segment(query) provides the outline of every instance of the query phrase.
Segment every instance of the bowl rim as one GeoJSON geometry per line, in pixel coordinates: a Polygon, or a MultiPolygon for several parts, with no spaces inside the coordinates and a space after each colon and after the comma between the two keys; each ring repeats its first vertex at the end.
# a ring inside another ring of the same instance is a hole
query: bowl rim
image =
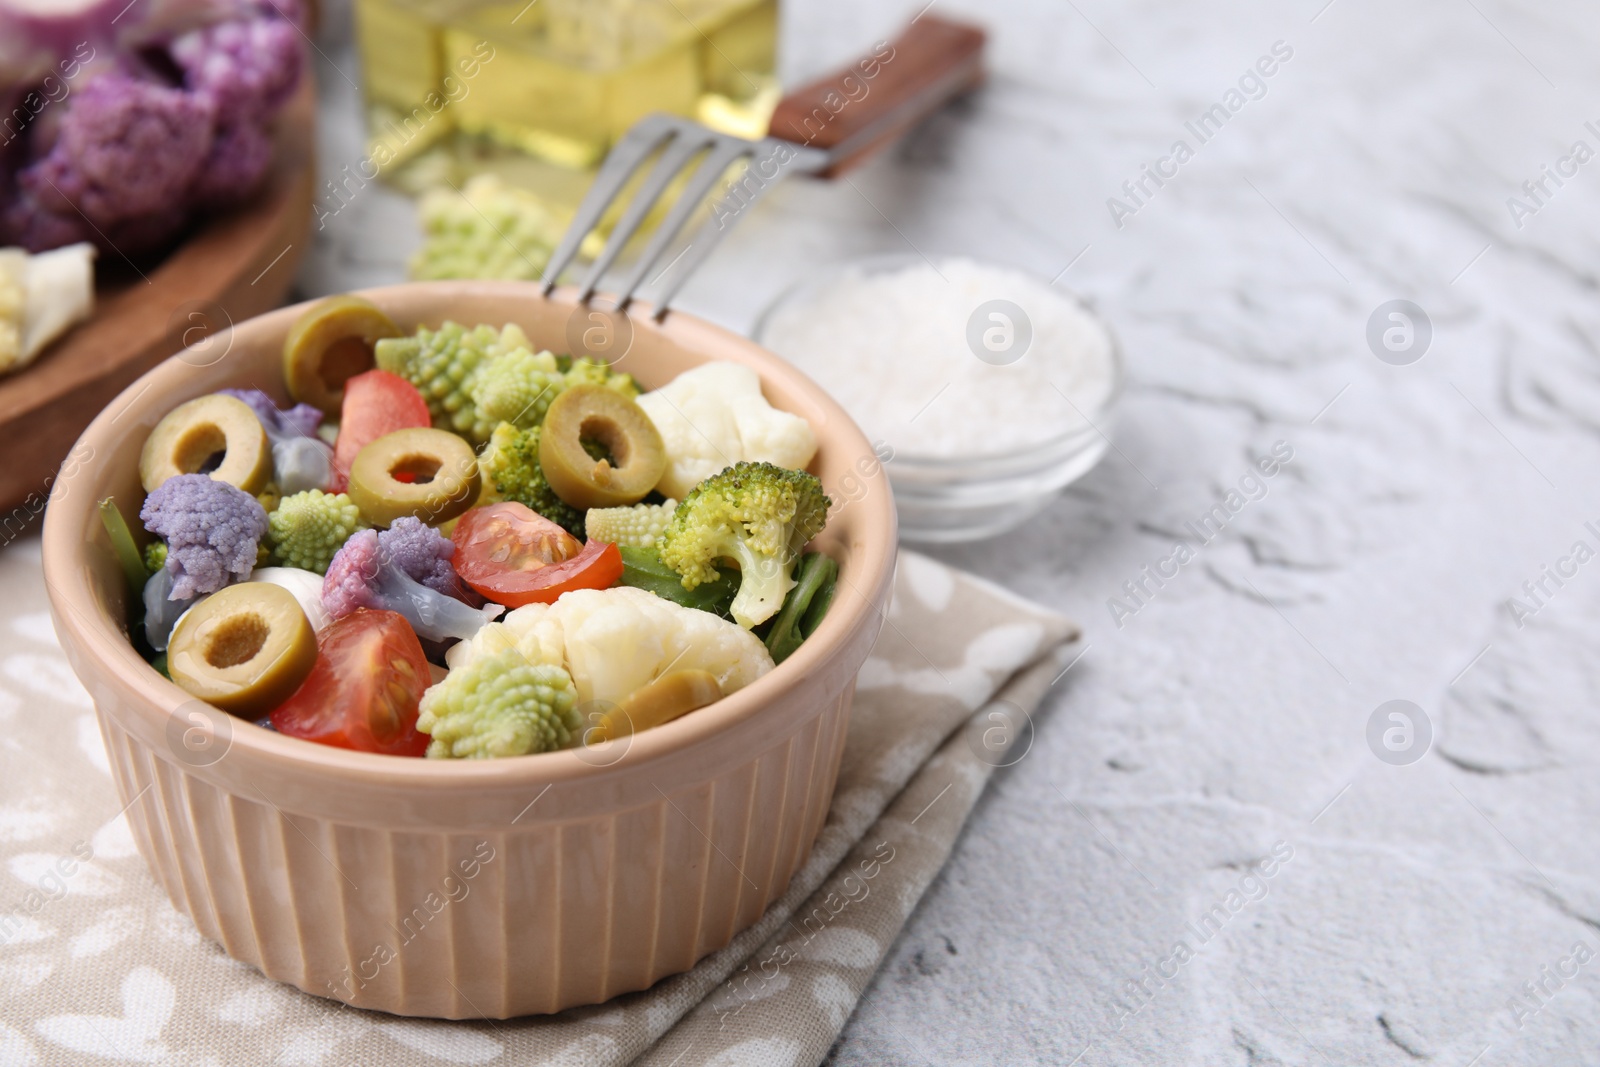
{"type": "MultiPolygon", "coordinates": [[[[279,770],[311,770],[340,778],[344,784],[406,785],[412,782],[432,789],[516,787],[605,779],[674,757],[757,715],[792,685],[848,645],[862,627],[880,625],[898,546],[896,514],[888,478],[877,478],[848,506],[867,510],[862,528],[882,530],[884,537],[864,537],[852,562],[860,571],[819,627],[795,653],[763,677],[698,712],[630,736],[621,757],[604,766],[581,758],[584,747],[506,759],[444,760],[400,757],[343,749],[282,735],[230,714],[229,756],[279,770]]],[[[77,479],[69,474],[56,480],[46,512],[42,541],[42,571],[63,645],[73,644],[117,682],[135,713],[159,728],[194,697],[158,673],[137,652],[119,624],[97,604],[85,562],[95,543],[78,536],[96,517],[97,494],[71,491],[77,479]]],[[[843,438],[839,447],[871,452],[866,436],[839,404],[796,368],[738,333],[673,308],[657,323],[652,305],[636,300],[626,309],[636,332],[655,332],[692,353],[705,350],[698,342],[711,339],[743,348],[765,380],[773,374],[825,414],[826,435],[843,438]]],[[[180,351],[134,381],[96,416],[80,437],[70,456],[110,435],[114,424],[129,412],[148,411],[160,399],[178,391],[184,365],[180,351]]],[[[563,286],[546,295],[539,283],[504,281],[423,281],[350,291],[378,302],[401,300],[422,289],[468,292],[578,307],[576,286],[563,286]]],[[[273,319],[287,325],[320,296],[233,324],[230,333],[273,319]]],[[[600,307],[615,308],[615,297],[599,292],[600,307]]],[[[185,766],[188,773],[205,773],[207,767],[185,766]]]]}
{"type": "MultiPolygon", "coordinates": [[[[1118,334],[1090,300],[1074,290],[1062,288],[1033,271],[1018,264],[960,253],[893,252],[872,253],[831,259],[784,287],[758,314],[749,331],[752,341],[784,362],[803,371],[798,365],[765,344],[775,314],[833,279],[829,276],[856,269],[865,273],[882,273],[907,266],[964,261],[1015,273],[1042,283],[1091,317],[1105,332],[1110,343],[1111,389],[1092,413],[1083,415],[1086,424],[1018,448],[963,457],[942,457],[911,453],[895,447],[893,441],[885,442],[893,451],[892,467],[913,468],[930,475],[989,464],[1007,466],[1024,464],[1037,453],[1049,450],[1053,466],[1056,452],[1078,440],[1099,437],[1110,443],[1110,435],[1097,422],[1115,414],[1126,388],[1127,380],[1125,352],[1118,334]]],[[[970,476],[980,478],[986,476],[981,471],[970,476]]]]}

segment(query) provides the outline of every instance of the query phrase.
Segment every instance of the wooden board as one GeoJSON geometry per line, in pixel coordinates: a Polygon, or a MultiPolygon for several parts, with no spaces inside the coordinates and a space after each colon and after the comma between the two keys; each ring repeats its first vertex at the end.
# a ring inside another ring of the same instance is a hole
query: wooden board
{"type": "Polygon", "coordinates": [[[239,322],[281,305],[306,247],[315,180],[313,153],[315,97],[309,76],[278,118],[274,167],[261,194],[243,209],[210,220],[143,277],[110,253],[101,253],[95,315],[41,355],[35,364],[0,381],[0,516],[8,516],[7,529],[40,511],[58,470],[85,426],[128,384],[182,347],[186,329],[195,341],[197,323],[239,322]]]}

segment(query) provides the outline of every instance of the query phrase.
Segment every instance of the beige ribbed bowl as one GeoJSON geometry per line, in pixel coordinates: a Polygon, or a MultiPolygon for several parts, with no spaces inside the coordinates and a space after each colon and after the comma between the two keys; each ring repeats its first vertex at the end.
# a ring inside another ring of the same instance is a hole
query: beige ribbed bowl
{"type": "MultiPolygon", "coordinates": [[[[286,308],[236,326],[224,357],[217,346],[172,358],[130,386],[84,433],[55,486],[44,527],[44,571],[61,644],[95,704],[116,781],[140,850],[177,907],[233,956],[306,991],[401,1015],[501,1018],[599,1002],[689,968],[755,920],[784,889],[807,855],[828,809],[843,747],[855,677],[878,632],[888,596],[895,546],[895,518],[887,480],[876,476],[871,446],[845,413],[799,372],[742,338],[675,311],[660,326],[636,309],[632,345],[620,366],[651,388],[708,359],[734,360],[757,368],[773,404],[809,418],[821,442],[813,468],[839,505],[819,543],[842,564],[839,593],[822,627],[787,662],[753,685],[683,719],[606,746],[494,761],[427,761],[345,751],[284,737],[196,702],[141,661],[125,637],[125,586],[94,506],[110,495],[137,524],[139,446],[161,416],[182,401],[227,386],[259,386],[283,400],[280,345],[301,308],[286,308]]],[[[365,293],[403,326],[519,322],[537,345],[570,352],[569,331],[591,326],[563,289],[547,300],[529,283],[462,282],[406,284],[365,293]]]]}

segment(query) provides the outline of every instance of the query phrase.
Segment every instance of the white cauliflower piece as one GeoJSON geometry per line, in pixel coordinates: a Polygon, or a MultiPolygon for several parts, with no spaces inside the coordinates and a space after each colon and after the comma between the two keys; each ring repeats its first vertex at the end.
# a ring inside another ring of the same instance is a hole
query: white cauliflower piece
{"type": "Polygon", "coordinates": [[[0,373],[20,365],[22,351],[23,323],[26,300],[26,273],[27,253],[20,249],[6,248],[0,250],[0,373]]]}
{"type": "Polygon", "coordinates": [[[702,480],[740,461],[767,462],[790,469],[803,469],[815,455],[817,444],[813,430],[804,418],[772,408],[762,394],[758,372],[741,364],[722,361],[708,363],[684,373],[660,389],[644,393],[636,401],[660,432],[668,459],[667,469],[655,487],[662,495],[681,500],[702,480]]]}
{"type": "Polygon", "coordinates": [[[774,662],[760,639],[735,624],[710,613],[684,607],[635,587],[617,587],[604,590],[577,590],[564,594],[553,604],[534,604],[513,610],[499,622],[486,625],[472,638],[453,647],[445,658],[453,671],[479,658],[513,646],[533,664],[545,663],[564,667],[574,680],[579,704],[593,700],[615,703],[669,671],[699,668],[715,676],[725,695],[746,686],[772,669],[774,662]]]}
{"type": "Polygon", "coordinates": [[[94,292],[93,263],[95,251],[92,245],[79,243],[31,256],[21,249],[0,249],[0,375],[30,364],[47,346],[92,313],[94,292]]]}

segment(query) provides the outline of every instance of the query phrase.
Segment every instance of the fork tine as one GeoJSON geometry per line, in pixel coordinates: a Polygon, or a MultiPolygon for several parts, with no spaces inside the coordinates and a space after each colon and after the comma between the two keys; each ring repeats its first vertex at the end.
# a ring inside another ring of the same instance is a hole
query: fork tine
{"type": "Polygon", "coordinates": [[[727,168],[736,160],[754,149],[755,144],[731,137],[718,137],[710,153],[704,158],[639,258],[625,284],[618,293],[619,308],[625,308],[647,275],[664,253],[671,242],[683,228],[700,202],[727,168]]]}
{"type": "MultiPolygon", "coordinates": [[[[671,281],[655,299],[654,317],[659,321],[665,317],[670,302],[704,259],[710,254],[732,226],[711,227],[708,221],[701,224],[685,254],[684,262],[675,280],[671,281]]],[[[769,138],[749,145],[755,152],[750,165],[755,166],[758,162],[772,157],[783,143],[769,138]]],[[[783,176],[781,170],[775,178],[759,182],[744,206],[745,210],[754,205],[783,176]]]]}
{"type": "Polygon", "coordinates": [[[609,152],[573,219],[547,264],[544,274],[544,291],[547,296],[557,285],[560,275],[575,257],[585,236],[596,226],[619,191],[654,149],[675,132],[676,126],[670,116],[654,113],[632,126],[609,152]]]}
{"type": "Polygon", "coordinates": [[[601,254],[595,259],[581,288],[579,302],[586,302],[593,295],[604,273],[620,255],[667,187],[695,154],[716,143],[716,135],[701,127],[687,124],[677,131],[663,149],[657,162],[630,202],[614,227],[601,254]]]}

